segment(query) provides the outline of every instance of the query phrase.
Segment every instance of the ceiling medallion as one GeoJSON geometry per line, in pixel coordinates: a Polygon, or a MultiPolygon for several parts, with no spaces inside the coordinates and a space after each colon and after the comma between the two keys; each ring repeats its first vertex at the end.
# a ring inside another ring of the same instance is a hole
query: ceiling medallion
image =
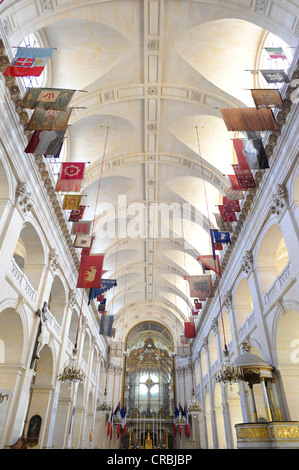
{"type": "Polygon", "coordinates": [[[84,380],[85,376],[83,372],[81,372],[81,370],[76,368],[76,357],[77,349],[73,349],[73,354],[68,365],[65,367],[62,373],[58,375],[58,380],[63,383],[75,383],[77,382],[82,383],[84,380]]]}
{"type": "Polygon", "coordinates": [[[219,371],[216,377],[216,382],[218,383],[223,382],[224,384],[229,383],[232,387],[232,384],[237,382],[240,381],[245,381],[243,373],[239,367],[236,367],[231,364],[229,357],[229,353],[227,349],[225,349],[224,352],[224,359],[222,368],[219,371]]]}

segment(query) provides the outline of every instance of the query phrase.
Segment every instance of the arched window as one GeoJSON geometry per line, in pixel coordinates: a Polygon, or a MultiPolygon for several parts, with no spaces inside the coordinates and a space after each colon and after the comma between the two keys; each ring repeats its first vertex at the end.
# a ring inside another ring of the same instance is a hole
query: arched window
{"type": "MultiPolygon", "coordinates": [[[[40,76],[36,77],[32,76],[25,77],[21,77],[21,79],[26,89],[28,88],[37,87],[42,87],[45,83],[45,71],[43,71],[40,76]]],[[[40,39],[36,33],[31,33],[23,39],[23,40],[19,45],[19,47],[31,47],[29,48],[36,47],[43,47],[43,46],[40,39]]]]}

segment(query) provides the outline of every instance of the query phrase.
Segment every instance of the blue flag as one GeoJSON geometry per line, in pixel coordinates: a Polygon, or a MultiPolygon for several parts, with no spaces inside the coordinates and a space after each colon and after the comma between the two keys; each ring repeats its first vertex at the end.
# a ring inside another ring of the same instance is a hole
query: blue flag
{"type": "Polygon", "coordinates": [[[226,244],[226,243],[230,244],[231,243],[230,234],[229,232],[224,232],[216,231],[215,229],[214,234],[214,238],[216,243],[222,243],[226,244]]]}

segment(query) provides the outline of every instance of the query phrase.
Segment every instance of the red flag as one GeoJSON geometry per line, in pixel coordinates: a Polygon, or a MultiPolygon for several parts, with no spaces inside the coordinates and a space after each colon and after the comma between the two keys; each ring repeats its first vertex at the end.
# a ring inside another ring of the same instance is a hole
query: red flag
{"type": "Polygon", "coordinates": [[[234,148],[237,156],[239,167],[239,168],[244,169],[250,169],[247,160],[244,150],[244,141],[241,139],[234,139],[233,142],[234,148]]]}
{"type": "Polygon", "coordinates": [[[84,178],[84,175],[85,163],[71,162],[63,162],[61,171],[60,180],[67,180],[71,179],[80,180],[84,178]]]}
{"type": "Polygon", "coordinates": [[[228,211],[226,209],[223,205],[219,205],[218,207],[222,218],[224,222],[230,222],[237,221],[237,220],[236,216],[234,212],[228,211]]]}
{"type": "Polygon", "coordinates": [[[235,212],[240,212],[240,205],[238,200],[228,200],[228,198],[227,197],[223,197],[223,204],[228,213],[228,211],[235,212]]]}
{"type": "Polygon", "coordinates": [[[103,268],[104,254],[96,255],[87,255],[81,257],[79,273],[77,287],[86,288],[101,288],[101,280],[103,272],[103,268]]]}
{"type": "Polygon", "coordinates": [[[215,257],[217,259],[214,259],[213,255],[209,255],[201,256],[202,255],[198,256],[198,260],[202,262],[206,268],[212,270],[220,276],[221,276],[221,271],[219,257],[217,254],[215,257]]]}
{"type": "Polygon", "coordinates": [[[176,426],[174,422],[173,424],[173,433],[175,437],[176,435],[176,426]]]}
{"type": "Polygon", "coordinates": [[[120,422],[117,426],[117,439],[119,439],[120,433],[120,422]]]}
{"type": "Polygon", "coordinates": [[[195,324],[190,322],[185,322],[184,325],[184,329],[185,329],[184,333],[186,338],[195,338],[196,336],[195,324]]]}
{"type": "Polygon", "coordinates": [[[86,206],[80,205],[79,205],[78,209],[72,210],[69,217],[69,221],[71,222],[75,222],[81,220],[83,216],[85,209],[86,206]]]}
{"type": "Polygon", "coordinates": [[[228,175],[228,177],[230,180],[232,187],[233,190],[241,190],[241,188],[237,179],[236,175],[228,175]]]}
{"type": "Polygon", "coordinates": [[[8,66],[4,73],[4,75],[16,77],[35,76],[40,76],[44,69],[53,52],[54,48],[38,48],[22,47],[18,47],[17,52],[11,65],[8,66]]]}
{"type": "Polygon", "coordinates": [[[72,232],[73,235],[88,235],[90,234],[91,226],[91,221],[78,221],[80,222],[75,222],[73,223],[72,232]]]}
{"type": "Polygon", "coordinates": [[[252,173],[250,169],[248,170],[239,168],[239,166],[240,165],[234,164],[232,166],[239,184],[241,190],[246,190],[257,187],[256,186],[255,181],[253,177],[252,173]]]}
{"type": "Polygon", "coordinates": [[[57,182],[55,190],[57,192],[80,192],[81,190],[81,188],[82,180],[60,180],[60,178],[57,182]]]}

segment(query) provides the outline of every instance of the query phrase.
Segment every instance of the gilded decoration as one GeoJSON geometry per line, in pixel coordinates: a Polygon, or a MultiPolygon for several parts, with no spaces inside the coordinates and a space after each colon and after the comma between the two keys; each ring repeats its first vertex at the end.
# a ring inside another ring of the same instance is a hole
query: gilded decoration
{"type": "Polygon", "coordinates": [[[276,434],[278,439],[291,438],[299,439],[299,426],[275,426],[276,434]]]}
{"type": "Polygon", "coordinates": [[[237,428],[237,438],[240,439],[269,439],[268,427],[249,427],[247,428],[237,428]]]}

